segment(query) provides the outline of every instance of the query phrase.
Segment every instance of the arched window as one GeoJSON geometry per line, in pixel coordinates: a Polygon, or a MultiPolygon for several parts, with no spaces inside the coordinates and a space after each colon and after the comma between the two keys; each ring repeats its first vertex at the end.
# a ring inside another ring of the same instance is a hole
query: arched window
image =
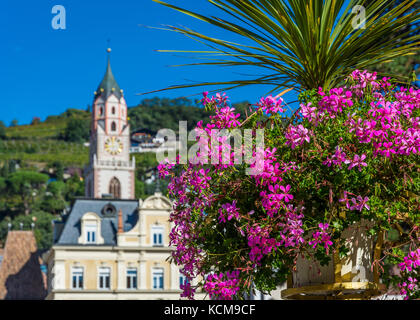
{"type": "Polygon", "coordinates": [[[99,109],[99,115],[102,116],[103,114],[103,109],[101,106],[99,109]]]}
{"type": "Polygon", "coordinates": [[[115,107],[112,107],[112,114],[115,114],[115,107]]]}
{"type": "Polygon", "coordinates": [[[119,180],[115,177],[110,181],[109,188],[109,193],[113,195],[113,198],[117,199],[121,198],[121,185],[119,180]]]}
{"type": "Polygon", "coordinates": [[[116,123],[114,122],[112,122],[111,127],[111,131],[116,131],[116,123]]]}

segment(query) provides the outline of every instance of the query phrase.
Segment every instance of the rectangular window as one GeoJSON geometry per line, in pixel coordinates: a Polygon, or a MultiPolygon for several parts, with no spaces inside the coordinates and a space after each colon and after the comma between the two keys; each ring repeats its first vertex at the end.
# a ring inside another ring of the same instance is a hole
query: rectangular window
{"type": "Polygon", "coordinates": [[[100,268],[99,269],[99,289],[108,290],[110,289],[110,277],[111,275],[110,268],[106,267],[102,267],[100,268]]]}
{"type": "Polygon", "coordinates": [[[153,289],[157,289],[161,290],[164,289],[164,273],[163,269],[154,269],[152,273],[152,277],[153,289]]]}
{"type": "Polygon", "coordinates": [[[83,268],[81,267],[73,267],[71,273],[72,285],[72,289],[83,289],[83,282],[84,278],[83,273],[83,268]]]}
{"type": "Polygon", "coordinates": [[[161,226],[153,226],[152,229],[153,242],[153,246],[163,246],[163,236],[164,228],[161,226]]]}
{"type": "Polygon", "coordinates": [[[127,268],[127,289],[137,289],[137,269],[133,268],[129,268],[128,270],[127,268]]]}
{"type": "Polygon", "coordinates": [[[96,243],[97,223],[89,223],[84,226],[86,235],[86,243],[96,243]]]}

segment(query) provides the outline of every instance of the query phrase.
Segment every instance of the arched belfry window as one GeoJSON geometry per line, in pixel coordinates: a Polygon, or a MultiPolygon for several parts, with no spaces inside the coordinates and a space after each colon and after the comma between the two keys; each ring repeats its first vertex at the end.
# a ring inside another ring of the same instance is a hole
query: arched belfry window
{"type": "Polygon", "coordinates": [[[103,114],[103,109],[101,106],[99,109],[99,115],[102,116],[103,114]]]}
{"type": "Polygon", "coordinates": [[[114,122],[112,122],[111,127],[111,131],[116,131],[116,123],[114,122]]]}
{"type": "Polygon", "coordinates": [[[112,114],[115,114],[115,107],[112,107],[112,114]]]}
{"type": "Polygon", "coordinates": [[[121,185],[119,180],[115,177],[110,181],[109,188],[109,193],[113,195],[113,198],[117,199],[121,198],[121,185]]]}

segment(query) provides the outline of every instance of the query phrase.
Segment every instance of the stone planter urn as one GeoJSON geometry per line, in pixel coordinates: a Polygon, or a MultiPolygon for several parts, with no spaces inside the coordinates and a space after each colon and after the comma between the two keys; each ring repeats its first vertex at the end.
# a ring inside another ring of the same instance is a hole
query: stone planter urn
{"type": "Polygon", "coordinates": [[[367,299],[379,295],[385,286],[379,283],[379,276],[377,264],[372,269],[372,265],[375,260],[379,259],[384,235],[380,233],[376,236],[371,236],[367,233],[372,223],[366,220],[362,220],[349,226],[342,234],[346,246],[349,250],[347,256],[343,258],[339,258],[338,252],[331,254],[331,259],[329,265],[321,266],[319,262],[314,259],[306,259],[300,255],[297,260],[296,265],[296,269],[288,279],[287,289],[282,291],[282,299],[367,299]]]}

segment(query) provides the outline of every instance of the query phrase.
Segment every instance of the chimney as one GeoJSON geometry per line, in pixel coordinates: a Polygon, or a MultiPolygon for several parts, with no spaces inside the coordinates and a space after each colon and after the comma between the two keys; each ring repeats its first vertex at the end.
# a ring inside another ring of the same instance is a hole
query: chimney
{"type": "Polygon", "coordinates": [[[123,230],[123,223],[122,210],[120,209],[118,213],[118,234],[125,232],[123,230]]]}

